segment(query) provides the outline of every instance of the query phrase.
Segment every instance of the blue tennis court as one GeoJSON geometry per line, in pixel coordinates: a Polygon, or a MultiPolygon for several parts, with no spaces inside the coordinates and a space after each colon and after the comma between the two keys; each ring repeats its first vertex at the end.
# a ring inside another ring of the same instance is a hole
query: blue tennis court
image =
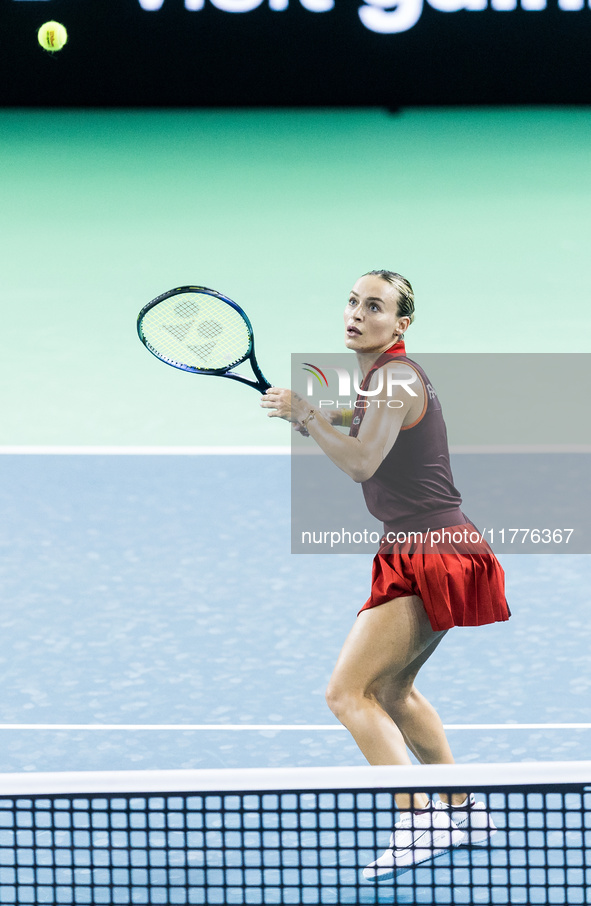
{"type": "MultiPolygon", "coordinates": [[[[324,691],[340,646],[369,590],[370,556],[290,555],[290,456],[280,455],[94,455],[2,455],[2,508],[11,532],[4,532],[2,574],[4,691],[1,710],[2,740],[1,771],[102,770],[351,765],[364,763],[349,735],[337,724],[324,702],[324,691]]],[[[591,738],[588,698],[591,685],[588,556],[505,556],[511,619],[508,624],[452,630],[423,672],[421,689],[440,711],[459,762],[586,759],[591,738]]]]}

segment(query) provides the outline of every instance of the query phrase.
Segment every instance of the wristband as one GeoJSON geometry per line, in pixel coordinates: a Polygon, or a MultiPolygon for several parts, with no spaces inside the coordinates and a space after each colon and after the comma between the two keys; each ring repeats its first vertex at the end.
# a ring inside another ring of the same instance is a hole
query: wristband
{"type": "Polygon", "coordinates": [[[341,412],[341,425],[344,427],[351,427],[353,418],[353,409],[342,409],[341,412]]]}

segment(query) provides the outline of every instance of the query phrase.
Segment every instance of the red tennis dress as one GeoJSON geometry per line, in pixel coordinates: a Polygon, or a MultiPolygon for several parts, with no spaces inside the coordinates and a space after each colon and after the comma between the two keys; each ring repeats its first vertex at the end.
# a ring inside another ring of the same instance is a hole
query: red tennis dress
{"type": "MultiPolygon", "coordinates": [[[[436,393],[422,368],[406,356],[404,343],[399,341],[379,357],[364,379],[361,389],[367,390],[374,372],[394,359],[409,366],[409,376],[422,382],[425,402],[422,413],[414,423],[402,428],[393,446],[374,475],[361,485],[369,511],[384,523],[384,536],[373,563],[371,595],[361,610],[378,606],[397,597],[415,595],[421,598],[433,629],[444,630],[456,626],[472,626],[507,620],[510,614],[505,598],[503,570],[490,547],[460,508],[462,499],[453,482],[445,423],[436,393]]],[[[365,410],[365,397],[359,395],[350,435],[357,436],[365,410]]]]}

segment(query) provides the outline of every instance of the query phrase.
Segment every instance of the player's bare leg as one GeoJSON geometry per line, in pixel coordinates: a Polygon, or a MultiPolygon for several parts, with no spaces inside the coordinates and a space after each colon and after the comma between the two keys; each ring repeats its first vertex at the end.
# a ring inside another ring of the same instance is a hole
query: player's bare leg
{"type": "MultiPolygon", "coordinates": [[[[400,729],[404,737],[407,746],[421,764],[453,764],[454,760],[441,719],[431,704],[419,691],[414,684],[418,672],[440,643],[446,632],[441,632],[435,640],[407,667],[398,673],[392,682],[384,685],[378,696],[380,704],[400,729]]],[[[452,804],[461,804],[466,798],[466,792],[453,793],[452,804]]],[[[449,797],[444,791],[439,794],[443,802],[448,803],[449,797]]]]}
{"type": "MultiPolygon", "coordinates": [[[[407,741],[419,756],[427,756],[435,762],[448,763],[453,760],[440,719],[432,707],[414,688],[414,677],[445,635],[432,629],[421,600],[413,595],[394,600],[360,614],[344,644],[327,691],[327,702],[337,717],[348,729],[370,764],[411,764],[407,741]]],[[[425,792],[395,793],[396,804],[402,813],[393,828],[386,850],[364,869],[363,874],[368,881],[378,882],[389,878],[464,842],[464,834],[453,821],[450,810],[442,809],[441,803],[431,804],[425,792]]]]}
{"type": "MultiPolygon", "coordinates": [[[[416,674],[433,652],[445,634],[432,629],[421,600],[416,595],[396,599],[361,613],[346,640],[338,660],[327,691],[327,701],[332,711],[347,728],[370,764],[411,764],[407,744],[420,761],[427,763],[454,763],[441,721],[435,710],[413,685],[416,674]]],[[[422,808],[429,802],[425,794],[415,793],[411,804],[409,794],[398,794],[396,798],[399,809],[422,808]]],[[[459,793],[458,802],[466,795],[459,793]]]]}

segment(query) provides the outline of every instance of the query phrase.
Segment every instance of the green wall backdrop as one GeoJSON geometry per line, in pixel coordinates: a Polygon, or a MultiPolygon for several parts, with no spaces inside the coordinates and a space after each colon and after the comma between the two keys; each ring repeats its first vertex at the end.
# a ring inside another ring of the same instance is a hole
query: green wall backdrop
{"type": "Polygon", "coordinates": [[[136,313],[149,299],[174,286],[190,283],[209,285],[231,296],[247,310],[255,328],[259,362],[273,384],[289,384],[291,352],[336,352],[342,349],[341,310],[357,275],[375,267],[394,268],[412,279],[417,299],[417,318],[407,338],[409,352],[587,352],[591,350],[589,243],[591,220],[591,118],[587,109],[409,110],[394,116],[378,111],[0,111],[2,294],[1,445],[289,445],[287,426],[264,418],[254,392],[224,381],[190,376],[163,365],[144,351],[135,334],[136,313]]]}

